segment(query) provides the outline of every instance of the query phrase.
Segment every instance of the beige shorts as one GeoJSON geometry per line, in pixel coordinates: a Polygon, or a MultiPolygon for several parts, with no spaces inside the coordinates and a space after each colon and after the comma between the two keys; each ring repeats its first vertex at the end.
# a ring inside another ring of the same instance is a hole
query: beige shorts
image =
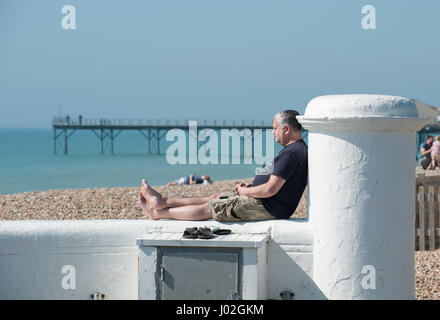
{"type": "Polygon", "coordinates": [[[219,199],[214,199],[209,201],[208,204],[213,218],[218,221],[251,221],[275,219],[264,207],[261,201],[252,197],[244,196],[239,196],[232,192],[228,193],[222,193],[219,199]]]}

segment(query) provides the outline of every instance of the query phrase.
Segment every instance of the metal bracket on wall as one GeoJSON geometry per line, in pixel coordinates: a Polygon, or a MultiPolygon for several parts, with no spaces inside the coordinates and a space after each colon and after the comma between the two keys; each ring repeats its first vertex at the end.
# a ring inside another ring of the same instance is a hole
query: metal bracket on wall
{"type": "Polygon", "coordinates": [[[242,300],[242,297],[235,291],[230,291],[230,300],[242,300]]]}
{"type": "Polygon", "coordinates": [[[104,300],[106,296],[105,294],[98,292],[94,292],[96,293],[91,294],[91,299],[94,300],[104,300]]]}
{"type": "Polygon", "coordinates": [[[287,291],[282,291],[280,294],[282,300],[293,300],[294,296],[294,293],[290,291],[285,290],[287,291]]]}

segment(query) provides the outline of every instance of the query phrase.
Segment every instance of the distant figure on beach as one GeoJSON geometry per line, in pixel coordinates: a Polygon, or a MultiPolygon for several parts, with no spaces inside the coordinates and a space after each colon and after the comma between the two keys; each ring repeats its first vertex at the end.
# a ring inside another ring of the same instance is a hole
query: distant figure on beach
{"type": "Polygon", "coordinates": [[[70,123],[70,117],[68,114],[66,117],[66,121],[69,126],[70,123]]]}
{"type": "Polygon", "coordinates": [[[437,135],[434,142],[433,142],[431,150],[431,163],[428,169],[434,170],[435,168],[439,166],[440,158],[440,135],[437,135]]]}
{"type": "Polygon", "coordinates": [[[242,221],[276,219],[287,219],[293,214],[298,205],[307,183],[308,167],[308,153],[307,146],[303,140],[301,134],[302,128],[296,118],[299,112],[291,110],[287,110],[276,114],[273,120],[273,133],[276,141],[284,147],[274,159],[271,172],[256,175],[252,184],[238,183],[232,192],[214,194],[206,197],[186,198],[175,198],[160,194],[143,180],[139,195],[140,206],[149,216],[153,220],[164,219],[187,220],[205,220],[213,218],[219,221],[242,221]]]}
{"type": "Polygon", "coordinates": [[[82,115],[79,115],[79,124],[81,127],[82,123],[82,117],[83,119],[82,115]]]}
{"type": "Polygon", "coordinates": [[[420,165],[426,170],[431,164],[431,154],[433,142],[433,136],[429,136],[431,135],[427,136],[427,140],[425,144],[421,147],[421,154],[422,158],[419,161],[420,165]]]}
{"type": "Polygon", "coordinates": [[[191,174],[188,176],[182,177],[174,181],[167,184],[167,186],[174,185],[183,185],[202,184],[206,185],[212,183],[210,176],[206,175],[198,176],[191,174]]]}

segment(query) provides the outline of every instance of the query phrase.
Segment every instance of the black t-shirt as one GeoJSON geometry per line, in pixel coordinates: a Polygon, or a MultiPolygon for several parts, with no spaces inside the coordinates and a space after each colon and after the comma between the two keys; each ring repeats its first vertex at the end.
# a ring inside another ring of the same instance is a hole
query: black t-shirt
{"type": "MultiPolygon", "coordinates": [[[[426,143],[421,147],[425,149],[426,152],[428,150],[433,146],[428,144],[428,143],[426,143]]],[[[425,155],[425,157],[430,158],[431,158],[431,153],[429,153],[425,155]]]]}
{"type": "Polygon", "coordinates": [[[304,141],[300,139],[282,149],[274,159],[272,168],[267,172],[255,176],[252,185],[255,186],[266,183],[269,179],[271,174],[281,177],[286,181],[277,194],[268,198],[261,198],[262,204],[269,213],[278,219],[287,219],[293,214],[299,202],[307,184],[308,166],[308,148],[304,141]]]}

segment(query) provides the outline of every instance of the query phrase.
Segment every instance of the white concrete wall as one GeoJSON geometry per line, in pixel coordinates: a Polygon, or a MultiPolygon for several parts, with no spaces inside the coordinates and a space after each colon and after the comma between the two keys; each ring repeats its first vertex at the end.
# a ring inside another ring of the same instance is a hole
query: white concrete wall
{"type": "Polygon", "coordinates": [[[144,221],[113,221],[109,220],[91,221],[85,221],[6,221],[0,222],[0,299],[90,299],[90,295],[96,292],[105,293],[109,299],[137,299],[137,249],[134,245],[134,237],[147,229],[144,221]],[[76,276],[76,290],[66,290],[62,288],[62,279],[67,275],[60,272],[65,265],[74,265],[76,276]]]}
{"type": "Polygon", "coordinates": [[[268,246],[267,286],[269,299],[280,299],[280,292],[284,290],[294,291],[296,299],[312,299],[322,297],[311,279],[312,263],[312,233],[308,222],[303,220],[284,220],[238,223],[220,223],[214,220],[195,222],[182,221],[118,220],[85,220],[51,221],[29,220],[31,221],[0,221],[0,299],[90,299],[90,295],[96,292],[104,293],[107,299],[137,299],[138,285],[138,250],[135,239],[150,230],[161,230],[181,232],[188,226],[220,226],[231,229],[236,233],[267,232],[272,236],[268,246]],[[75,267],[76,289],[62,289],[62,279],[73,274],[62,273],[62,268],[67,265],[75,267]]]}

